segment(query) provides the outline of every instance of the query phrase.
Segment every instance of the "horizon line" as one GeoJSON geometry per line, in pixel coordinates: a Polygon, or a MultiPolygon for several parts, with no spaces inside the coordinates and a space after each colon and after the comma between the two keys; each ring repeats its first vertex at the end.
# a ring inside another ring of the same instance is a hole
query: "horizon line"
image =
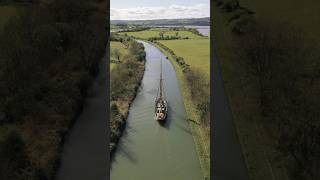
{"type": "Polygon", "coordinates": [[[210,16],[205,16],[205,17],[189,18],[169,18],[153,19],[110,19],[110,21],[141,21],[156,20],[173,20],[188,19],[199,19],[206,18],[210,18],[210,16]]]}

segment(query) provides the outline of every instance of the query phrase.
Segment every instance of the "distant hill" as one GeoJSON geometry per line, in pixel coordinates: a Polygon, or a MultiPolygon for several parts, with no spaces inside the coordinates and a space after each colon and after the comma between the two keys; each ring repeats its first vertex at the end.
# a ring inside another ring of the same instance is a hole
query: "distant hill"
{"type": "Polygon", "coordinates": [[[110,23],[114,25],[127,24],[132,25],[136,25],[155,26],[172,26],[176,25],[189,26],[210,26],[210,17],[206,17],[204,18],[198,18],[180,19],[167,19],[149,20],[111,20],[110,23]]]}

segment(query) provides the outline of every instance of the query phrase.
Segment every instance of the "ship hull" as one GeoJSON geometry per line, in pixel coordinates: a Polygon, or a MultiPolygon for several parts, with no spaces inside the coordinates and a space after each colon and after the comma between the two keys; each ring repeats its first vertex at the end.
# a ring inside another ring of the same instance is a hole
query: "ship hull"
{"type": "Polygon", "coordinates": [[[157,101],[156,99],[155,105],[156,103],[155,114],[155,120],[160,121],[158,122],[162,121],[165,121],[167,116],[167,102],[165,100],[159,99],[157,101]]]}

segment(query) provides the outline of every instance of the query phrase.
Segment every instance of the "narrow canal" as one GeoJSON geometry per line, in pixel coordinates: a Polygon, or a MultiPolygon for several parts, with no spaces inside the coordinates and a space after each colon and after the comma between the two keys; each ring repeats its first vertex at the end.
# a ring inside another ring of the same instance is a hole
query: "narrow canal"
{"type": "Polygon", "coordinates": [[[146,63],[144,76],[137,96],[131,106],[125,130],[119,144],[111,165],[110,179],[113,180],[165,180],[202,180],[203,176],[201,172],[199,161],[195,148],[194,141],[185,115],[185,111],[182,98],[180,94],[179,87],[174,68],[170,62],[160,50],[148,43],[140,41],[144,45],[146,53],[146,63]],[[164,61],[162,63],[164,79],[164,88],[169,108],[167,120],[166,124],[162,126],[154,120],[154,102],[159,84],[160,64],[160,60],[164,61]]]}

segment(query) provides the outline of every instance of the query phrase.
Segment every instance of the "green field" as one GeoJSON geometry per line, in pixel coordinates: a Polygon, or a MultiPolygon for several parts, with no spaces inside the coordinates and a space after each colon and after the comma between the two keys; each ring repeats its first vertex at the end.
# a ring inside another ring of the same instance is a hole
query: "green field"
{"type": "Polygon", "coordinates": [[[191,66],[191,68],[197,69],[205,74],[208,81],[210,80],[210,39],[207,37],[202,37],[193,33],[189,31],[176,31],[165,29],[160,29],[151,29],[146,31],[130,32],[124,32],[119,34],[125,34],[139,38],[159,37],[159,32],[161,31],[165,32],[164,35],[175,36],[176,32],[179,32],[178,36],[184,37],[188,37],[191,39],[171,40],[159,40],[160,43],[166,46],[174,51],[177,56],[184,58],[185,62],[191,66]]]}
{"type": "Polygon", "coordinates": [[[178,36],[179,36],[182,38],[189,37],[187,38],[194,39],[203,39],[206,37],[202,37],[195,34],[189,31],[177,31],[169,30],[166,28],[162,29],[151,29],[146,31],[128,32],[124,32],[119,34],[127,34],[128,36],[132,36],[140,38],[147,38],[156,37],[160,37],[159,33],[162,31],[164,32],[164,36],[176,36],[176,32],[178,32],[178,36]]]}
{"type": "Polygon", "coordinates": [[[184,58],[185,62],[191,66],[191,68],[194,68],[204,73],[205,74],[208,81],[210,80],[210,40],[207,38],[200,38],[202,39],[181,40],[164,40],[158,41],[161,43],[174,51],[176,55],[184,58]]]}
{"type": "Polygon", "coordinates": [[[8,21],[11,18],[9,17],[13,17],[17,12],[17,8],[15,6],[9,5],[1,5],[0,3],[0,32],[1,32],[5,25],[8,21]]]}
{"type": "MultiPolygon", "coordinates": [[[[118,49],[119,50],[121,54],[120,58],[122,58],[129,53],[128,52],[128,51],[124,45],[125,44],[119,43],[121,42],[111,41],[110,44],[110,52],[111,52],[110,56],[110,60],[114,59],[116,58],[112,55],[112,51],[115,49],[118,49]]],[[[110,63],[110,71],[112,71],[112,70],[116,65],[116,63],[110,63]]]]}

